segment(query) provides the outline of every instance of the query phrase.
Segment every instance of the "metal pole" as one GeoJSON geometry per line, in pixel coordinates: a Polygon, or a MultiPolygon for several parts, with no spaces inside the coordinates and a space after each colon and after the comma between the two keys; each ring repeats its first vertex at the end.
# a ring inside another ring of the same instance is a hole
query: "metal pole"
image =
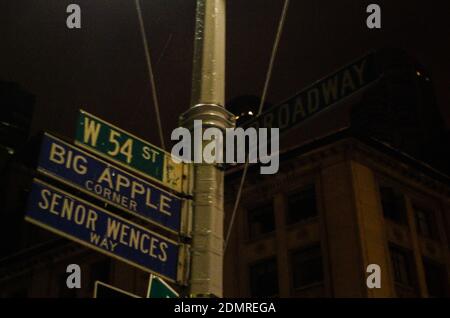
{"type": "MultiPolygon", "coordinates": [[[[225,0],[197,0],[194,49],[191,108],[180,117],[180,124],[185,127],[193,129],[194,120],[202,120],[203,129],[210,127],[216,127],[223,131],[229,127],[233,127],[235,122],[233,115],[224,109],[225,92],[225,0]]],[[[223,204],[224,186],[224,173],[216,164],[196,163],[194,167],[194,186],[193,219],[191,253],[191,269],[189,283],[189,293],[191,297],[223,297],[223,230],[224,208],[223,204]]]]}

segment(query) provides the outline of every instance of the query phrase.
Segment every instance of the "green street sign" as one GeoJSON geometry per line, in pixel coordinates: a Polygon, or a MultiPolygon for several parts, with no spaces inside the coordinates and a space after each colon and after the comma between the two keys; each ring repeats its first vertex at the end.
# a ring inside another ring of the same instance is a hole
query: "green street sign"
{"type": "Polygon", "coordinates": [[[138,296],[118,288],[100,281],[96,281],[94,287],[94,293],[93,298],[104,298],[111,299],[132,298],[142,298],[138,296]]]}
{"type": "Polygon", "coordinates": [[[160,278],[156,276],[151,274],[150,277],[148,290],[147,294],[147,298],[179,298],[179,294],[175,291],[165,282],[160,278]]]}
{"type": "Polygon", "coordinates": [[[357,92],[366,86],[376,81],[382,75],[376,62],[376,57],[375,53],[369,53],[363,57],[349,64],[335,72],[307,87],[294,96],[279,104],[272,107],[255,118],[243,124],[244,128],[250,127],[279,128],[280,135],[281,134],[302,123],[308,119],[357,92]]]}
{"type": "Polygon", "coordinates": [[[79,118],[77,123],[76,138],[75,144],[91,151],[102,157],[109,159],[122,166],[142,176],[158,182],[167,187],[181,193],[188,193],[188,183],[189,165],[182,163],[175,163],[172,159],[171,154],[119,128],[84,111],[80,110],[79,118]]]}

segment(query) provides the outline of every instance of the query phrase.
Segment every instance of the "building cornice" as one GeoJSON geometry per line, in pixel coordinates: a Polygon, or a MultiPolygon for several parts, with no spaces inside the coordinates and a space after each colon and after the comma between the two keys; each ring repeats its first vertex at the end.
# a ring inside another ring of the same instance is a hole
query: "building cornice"
{"type": "MultiPolygon", "coordinates": [[[[254,164],[250,166],[243,191],[245,195],[258,197],[267,195],[271,192],[276,192],[290,184],[299,183],[299,179],[313,174],[323,168],[344,161],[353,160],[368,165],[374,170],[379,171],[407,182],[417,184],[446,199],[450,199],[450,178],[444,174],[424,163],[412,157],[376,140],[353,135],[349,130],[343,130],[336,133],[295,148],[287,150],[280,155],[280,168],[278,173],[274,175],[259,175],[258,165],[254,164]]],[[[227,171],[226,178],[230,192],[226,194],[226,202],[233,202],[243,166],[242,165],[227,171]]]]}

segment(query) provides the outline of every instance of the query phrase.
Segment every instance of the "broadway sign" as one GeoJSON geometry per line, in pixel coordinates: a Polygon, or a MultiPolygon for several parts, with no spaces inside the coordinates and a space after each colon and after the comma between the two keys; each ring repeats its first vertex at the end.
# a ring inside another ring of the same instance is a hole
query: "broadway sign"
{"type": "Polygon", "coordinates": [[[175,233],[181,232],[185,235],[188,231],[185,227],[189,223],[184,221],[188,216],[188,202],[166,191],[117,167],[95,157],[65,142],[46,133],[43,137],[38,165],[38,171],[53,178],[117,207],[133,215],[160,226],[175,233]]]}
{"type": "Polygon", "coordinates": [[[183,272],[185,246],[168,239],[141,226],[118,216],[38,180],[34,180],[29,198],[25,219],[29,222],[105,254],[135,266],[145,271],[159,275],[173,282],[179,282],[184,281],[183,272]]]}
{"type": "Polygon", "coordinates": [[[330,106],[346,98],[379,78],[380,74],[375,61],[375,53],[371,53],[348,65],[323,79],[316,82],[285,102],[275,106],[264,112],[259,116],[243,125],[245,127],[252,127],[279,128],[280,134],[285,131],[299,124],[330,106]]]}

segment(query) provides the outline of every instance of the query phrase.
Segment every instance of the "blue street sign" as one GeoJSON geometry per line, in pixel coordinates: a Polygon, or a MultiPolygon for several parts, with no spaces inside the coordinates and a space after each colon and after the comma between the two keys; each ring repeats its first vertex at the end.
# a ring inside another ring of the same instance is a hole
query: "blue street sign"
{"type": "MultiPolygon", "coordinates": [[[[38,171],[69,185],[119,208],[133,215],[161,226],[173,232],[180,234],[182,214],[187,214],[187,210],[182,213],[183,206],[188,207],[182,199],[131,174],[117,167],[95,157],[65,142],[46,133],[43,138],[38,165],[38,171]]],[[[184,228],[181,232],[187,232],[184,228]]]]}
{"type": "Polygon", "coordinates": [[[178,276],[178,266],[182,266],[178,259],[184,260],[179,255],[183,247],[179,244],[136,224],[78,198],[38,180],[34,180],[29,198],[25,219],[29,222],[105,254],[135,266],[145,271],[159,275],[173,282],[179,281],[183,278],[178,276]]]}

